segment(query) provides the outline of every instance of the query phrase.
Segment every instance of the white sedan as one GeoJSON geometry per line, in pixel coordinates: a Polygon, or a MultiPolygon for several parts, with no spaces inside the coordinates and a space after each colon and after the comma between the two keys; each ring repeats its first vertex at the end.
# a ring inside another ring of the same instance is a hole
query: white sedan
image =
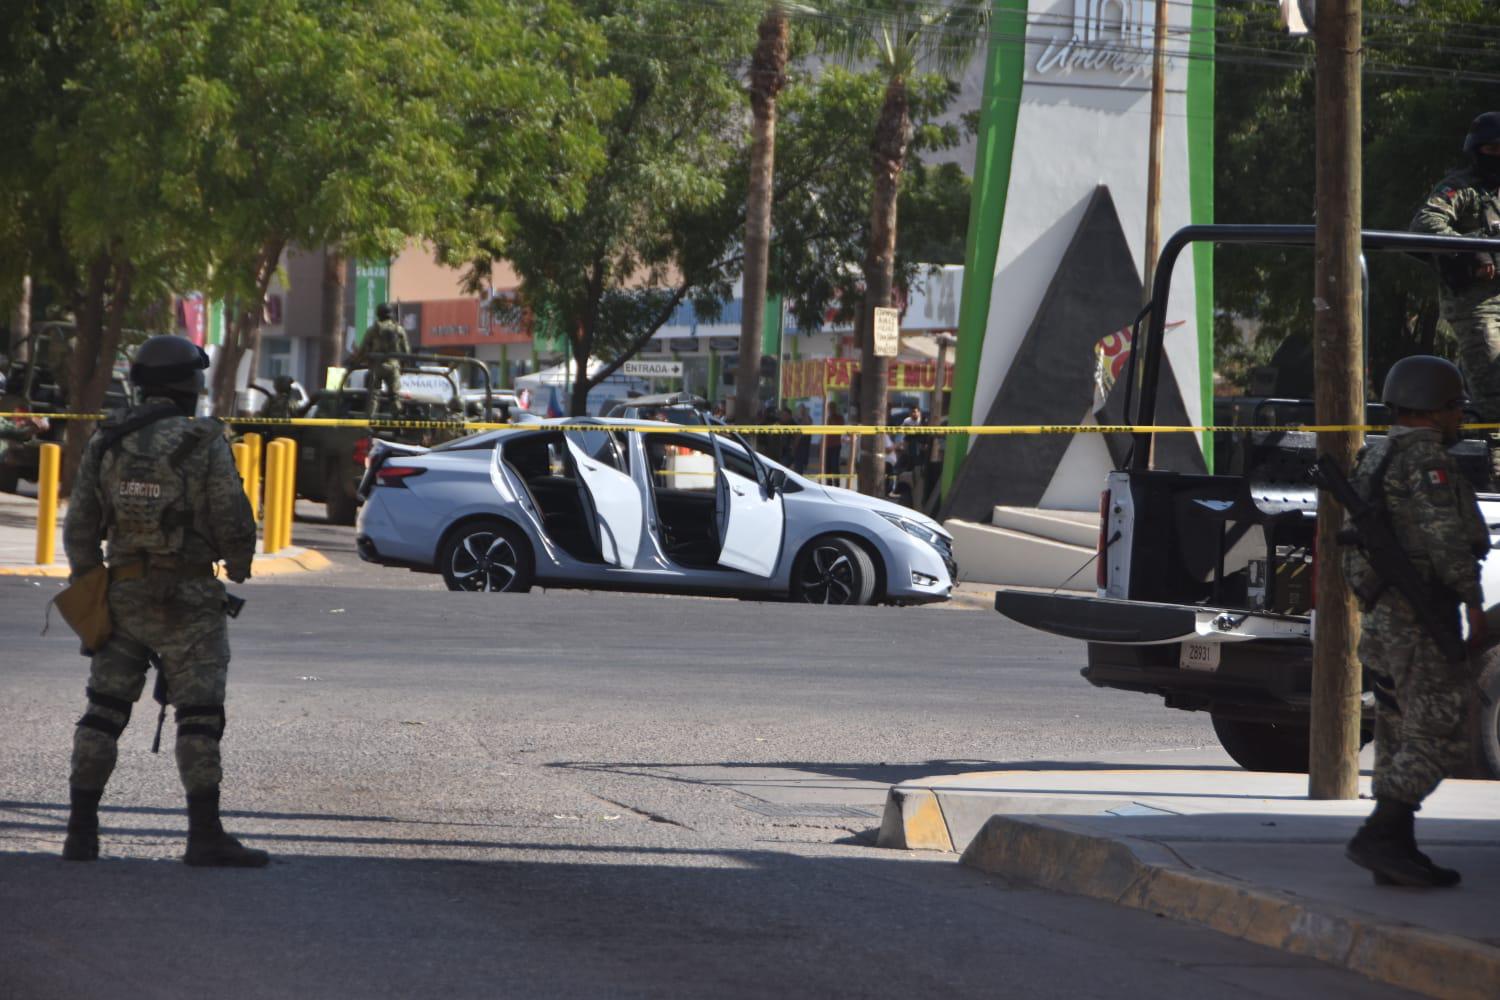
{"type": "Polygon", "coordinates": [[[365,499],[358,518],[357,547],[364,561],[441,573],[451,590],[523,591],[536,586],[693,593],[790,599],[821,604],[917,603],[947,600],[956,577],[951,535],[926,515],[892,503],[810,481],[755,452],[736,434],[686,427],[646,432],[639,421],[598,418],[559,418],[483,433],[428,449],[376,442],[360,490],[365,499]]]}

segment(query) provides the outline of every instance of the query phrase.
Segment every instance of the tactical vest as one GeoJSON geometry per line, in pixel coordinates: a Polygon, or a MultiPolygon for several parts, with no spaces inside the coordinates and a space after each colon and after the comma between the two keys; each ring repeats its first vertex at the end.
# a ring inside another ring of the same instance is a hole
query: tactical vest
{"type": "Polygon", "coordinates": [[[142,446],[150,435],[139,431],[122,437],[100,457],[99,484],[107,509],[106,528],[113,556],[117,554],[147,553],[166,556],[180,553],[195,517],[185,466],[188,456],[217,432],[213,424],[194,422],[174,449],[167,453],[142,451],[142,446]]]}

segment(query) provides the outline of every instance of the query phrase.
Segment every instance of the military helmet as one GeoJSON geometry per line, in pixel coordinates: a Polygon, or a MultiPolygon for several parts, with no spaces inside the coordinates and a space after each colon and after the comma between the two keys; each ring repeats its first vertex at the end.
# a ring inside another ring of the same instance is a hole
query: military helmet
{"type": "Polygon", "coordinates": [[[173,335],[157,335],[146,340],[136,352],[129,374],[131,383],[142,388],[167,390],[172,392],[198,394],[206,387],[203,372],[211,365],[208,356],[203,349],[184,337],[173,335]]]}
{"type": "Polygon", "coordinates": [[[288,392],[293,388],[294,380],[290,375],[283,374],[275,377],[273,381],[274,387],[277,392],[288,392]]]}
{"type": "Polygon", "coordinates": [[[393,307],[387,303],[382,303],[377,306],[376,313],[377,319],[382,320],[391,320],[394,315],[393,307]]]}
{"type": "Polygon", "coordinates": [[[1492,111],[1481,114],[1474,119],[1466,136],[1463,149],[1467,153],[1475,153],[1484,145],[1500,141],[1500,111],[1492,111]]]}
{"type": "Polygon", "coordinates": [[[1385,381],[1382,399],[1385,404],[1398,409],[1428,412],[1442,410],[1456,404],[1462,405],[1469,402],[1462,373],[1454,364],[1444,359],[1428,355],[1418,355],[1401,359],[1390,368],[1385,381]]]}

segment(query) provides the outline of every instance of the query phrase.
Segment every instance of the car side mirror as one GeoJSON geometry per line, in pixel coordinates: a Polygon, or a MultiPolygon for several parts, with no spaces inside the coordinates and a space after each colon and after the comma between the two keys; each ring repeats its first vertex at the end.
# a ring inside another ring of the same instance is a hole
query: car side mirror
{"type": "Polygon", "coordinates": [[[767,482],[767,487],[771,496],[775,496],[784,492],[787,484],[787,477],[785,472],[779,469],[768,469],[767,482]]]}

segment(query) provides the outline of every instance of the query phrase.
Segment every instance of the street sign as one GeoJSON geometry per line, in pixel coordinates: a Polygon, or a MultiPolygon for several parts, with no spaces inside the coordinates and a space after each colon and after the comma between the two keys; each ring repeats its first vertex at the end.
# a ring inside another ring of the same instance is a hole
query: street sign
{"type": "Polygon", "coordinates": [[[899,310],[894,308],[876,307],[873,311],[874,352],[876,356],[895,357],[899,354],[899,310]]]}
{"type": "Polygon", "coordinates": [[[680,361],[664,361],[634,360],[625,362],[621,368],[622,374],[630,376],[647,377],[666,377],[679,378],[683,376],[684,364],[680,361]]]}
{"type": "Polygon", "coordinates": [[[355,262],[355,294],[354,298],[355,312],[353,325],[356,339],[362,340],[366,331],[376,320],[376,310],[379,304],[387,301],[389,288],[390,264],[389,260],[366,260],[355,262]]]}

